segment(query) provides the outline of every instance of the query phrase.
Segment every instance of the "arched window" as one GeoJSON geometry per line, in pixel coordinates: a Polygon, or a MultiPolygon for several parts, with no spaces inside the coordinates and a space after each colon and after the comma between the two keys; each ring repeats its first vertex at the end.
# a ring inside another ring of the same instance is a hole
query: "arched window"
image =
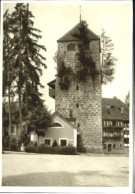
{"type": "Polygon", "coordinates": [[[63,127],[61,123],[57,121],[56,121],[52,123],[51,127],[63,127]]]}
{"type": "Polygon", "coordinates": [[[75,51],[75,44],[70,43],[70,44],[67,45],[67,51],[75,51]]]}

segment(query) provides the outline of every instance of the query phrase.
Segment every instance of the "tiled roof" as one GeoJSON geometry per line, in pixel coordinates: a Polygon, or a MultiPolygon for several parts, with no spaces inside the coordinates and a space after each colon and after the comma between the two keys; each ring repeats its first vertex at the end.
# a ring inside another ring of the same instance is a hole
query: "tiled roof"
{"type": "Polygon", "coordinates": [[[116,98],[102,98],[102,119],[105,120],[105,119],[108,120],[123,120],[128,121],[129,119],[129,110],[128,106],[127,106],[120,100],[116,98]],[[121,104],[124,108],[124,112],[122,115],[121,112],[121,104]]]}
{"type": "MultiPolygon", "coordinates": [[[[79,41],[79,38],[74,37],[73,35],[77,33],[78,34],[79,33],[79,29],[81,25],[81,23],[79,23],[68,32],[58,40],[56,41],[58,42],[62,42],[75,41],[79,41]]],[[[89,39],[92,40],[99,40],[100,38],[93,32],[89,29],[87,27],[88,35],[89,39]]]]}

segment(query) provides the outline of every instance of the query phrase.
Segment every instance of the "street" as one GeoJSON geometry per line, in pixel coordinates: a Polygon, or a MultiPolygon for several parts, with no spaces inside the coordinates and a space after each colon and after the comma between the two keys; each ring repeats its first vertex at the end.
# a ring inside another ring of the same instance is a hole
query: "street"
{"type": "Polygon", "coordinates": [[[126,155],[102,155],[96,154],[68,155],[60,155],[38,154],[23,153],[11,152],[5,152],[2,157],[3,157],[2,161],[3,165],[2,166],[3,171],[2,174],[3,175],[2,182],[2,186],[70,186],[91,187],[128,187],[129,169],[129,157],[126,155]]]}

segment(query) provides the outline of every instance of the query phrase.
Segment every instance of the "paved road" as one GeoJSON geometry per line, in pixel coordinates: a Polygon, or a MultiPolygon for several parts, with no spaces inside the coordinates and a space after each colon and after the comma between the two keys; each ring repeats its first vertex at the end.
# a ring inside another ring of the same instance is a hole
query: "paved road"
{"type": "Polygon", "coordinates": [[[129,176],[128,175],[129,159],[127,155],[109,155],[111,156],[103,155],[96,155],[92,154],[82,155],[58,155],[40,154],[18,153],[13,152],[11,153],[7,153],[3,154],[3,161],[2,170],[3,168],[2,176],[3,174],[2,185],[5,186],[68,186],[103,187],[128,187],[128,180],[129,176]]]}

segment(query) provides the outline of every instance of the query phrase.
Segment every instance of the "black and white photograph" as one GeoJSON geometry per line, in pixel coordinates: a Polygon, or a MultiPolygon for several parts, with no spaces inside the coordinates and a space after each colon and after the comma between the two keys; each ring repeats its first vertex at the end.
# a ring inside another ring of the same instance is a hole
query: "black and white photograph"
{"type": "Polygon", "coordinates": [[[1,67],[2,81],[1,100],[2,112],[1,135],[2,143],[1,152],[2,158],[1,162],[2,164],[1,187],[2,191],[10,191],[19,188],[35,188],[58,188],[71,187],[86,188],[90,192],[92,188],[96,188],[102,191],[102,188],[112,188],[131,189],[130,177],[131,163],[131,146],[132,138],[130,113],[131,109],[132,81],[132,1],[127,1],[37,1],[3,1],[1,10],[2,26],[2,62],[1,67]]]}

